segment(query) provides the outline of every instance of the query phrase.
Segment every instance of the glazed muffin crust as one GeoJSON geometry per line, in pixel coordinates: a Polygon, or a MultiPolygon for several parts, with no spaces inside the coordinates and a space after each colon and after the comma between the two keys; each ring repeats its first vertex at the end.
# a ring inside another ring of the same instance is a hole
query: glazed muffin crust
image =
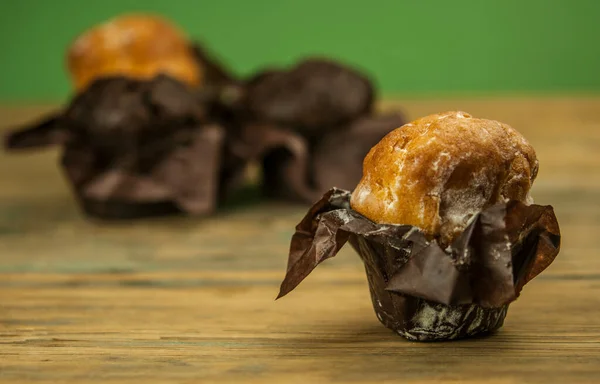
{"type": "Polygon", "coordinates": [[[363,163],[363,177],[352,194],[351,203],[352,208],[377,223],[402,224],[417,226],[430,236],[447,245],[465,228],[470,218],[479,211],[493,204],[512,200],[533,203],[529,193],[531,186],[537,175],[538,163],[534,149],[521,134],[508,125],[492,120],[475,118],[465,112],[453,111],[424,117],[392,131],[370,150],[363,163]]]}

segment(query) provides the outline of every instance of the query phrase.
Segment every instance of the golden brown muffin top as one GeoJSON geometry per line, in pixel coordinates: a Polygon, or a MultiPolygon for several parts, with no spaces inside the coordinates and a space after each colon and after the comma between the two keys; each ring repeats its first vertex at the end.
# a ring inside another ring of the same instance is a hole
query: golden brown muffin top
{"type": "Polygon", "coordinates": [[[466,226],[470,218],[479,211],[493,204],[513,200],[531,203],[529,191],[538,171],[538,163],[534,149],[519,132],[507,125],[493,120],[475,118],[464,112],[454,111],[427,116],[392,131],[370,150],[363,163],[363,177],[352,194],[351,203],[352,208],[377,223],[404,224],[420,227],[427,234],[438,239],[444,245],[448,245],[466,226]]]}
{"type": "Polygon", "coordinates": [[[164,19],[154,15],[132,14],[118,17],[94,27],[80,35],[70,46],[67,53],[67,64],[77,91],[83,89],[92,81],[101,76],[116,75],[123,75],[143,79],[151,78],[161,73],[169,75],[189,85],[197,85],[200,81],[201,73],[188,41],[184,34],[176,27],[164,19]]]}

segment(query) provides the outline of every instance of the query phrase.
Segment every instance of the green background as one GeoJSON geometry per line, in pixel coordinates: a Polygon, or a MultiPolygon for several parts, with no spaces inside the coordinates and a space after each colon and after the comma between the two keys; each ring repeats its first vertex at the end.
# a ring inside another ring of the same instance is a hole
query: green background
{"type": "Polygon", "coordinates": [[[422,95],[456,93],[564,93],[595,92],[600,90],[600,1],[594,0],[452,0],[375,0],[369,1],[305,0],[301,1],[279,0],[154,0],[138,1],[116,0],[0,0],[0,101],[25,102],[60,101],[69,95],[69,84],[64,67],[64,50],[76,35],[92,25],[123,12],[144,10],[160,13],[172,19],[192,36],[201,39],[239,74],[247,74],[265,65],[291,63],[304,55],[315,54],[330,56],[367,70],[385,95],[422,95]]]}

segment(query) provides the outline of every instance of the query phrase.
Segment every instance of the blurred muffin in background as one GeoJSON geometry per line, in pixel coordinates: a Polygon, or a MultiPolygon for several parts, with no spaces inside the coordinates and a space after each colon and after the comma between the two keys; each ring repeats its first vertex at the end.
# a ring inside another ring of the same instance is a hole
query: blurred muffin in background
{"type": "Polygon", "coordinates": [[[150,79],[159,74],[165,74],[191,86],[196,86],[201,82],[202,72],[192,48],[185,34],[170,22],[158,16],[142,14],[131,14],[120,16],[93,27],[82,34],[68,47],[67,58],[67,66],[76,90],[80,91],[85,88],[98,77],[120,75],[140,79],[150,79]]]}

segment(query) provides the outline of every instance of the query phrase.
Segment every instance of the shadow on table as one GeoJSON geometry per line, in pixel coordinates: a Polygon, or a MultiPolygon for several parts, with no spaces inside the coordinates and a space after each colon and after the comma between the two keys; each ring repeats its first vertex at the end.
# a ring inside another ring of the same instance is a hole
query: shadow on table
{"type": "MultiPolygon", "coordinates": [[[[546,382],[560,372],[560,365],[545,372],[537,372],[530,369],[530,363],[546,351],[544,345],[529,345],[526,340],[520,340],[512,330],[502,329],[491,335],[463,340],[443,342],[413,342],[405,339],[381,325],[373,315],[372,321],[365,318],[349,321],[343,320],[315,325],[315,331],[289,337],[278,339],[275,348],[280,360],[294,360],[304,365],[306,370],[316,375],[342,382],[361,381],[376,382],[391,380],[413,380],[426,382],[442,379],[463,382],[467,377],[475,382],[484,381],[494,377],[496,383],[513,382],[509,380],[514,375],[528,382],[546,382]]],[[[581,368],[586,371],[592,365],[581,368]]],[[[562,354],[567,357],[568,352],[562,354]]]]}

